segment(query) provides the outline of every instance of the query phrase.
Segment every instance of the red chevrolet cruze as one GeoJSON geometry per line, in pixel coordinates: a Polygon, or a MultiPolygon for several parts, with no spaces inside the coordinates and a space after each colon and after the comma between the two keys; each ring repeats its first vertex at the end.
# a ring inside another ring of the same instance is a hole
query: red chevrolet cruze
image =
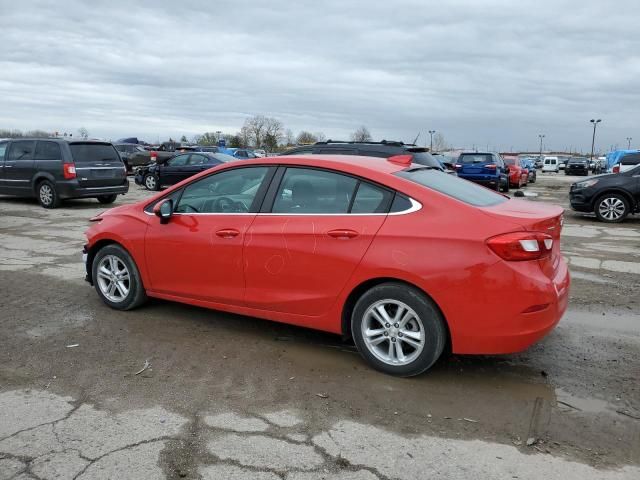
{"type": "Polygon", "coordinates": [[[398,156],[385,160],[366,157],[316,156],[264,158],[225,164],[197,175],[143,202],[114,208],[92,219],[85,251],[87,277],[107,306],[125,311],[140,305],[150,296],[352,336],[361,354],[372,366],[389,374],[408,376],[421,373],[433,365],[448,344],[455,354],[500,354],[521,351],[545,335],[556,325],[566,308],[570,281],[567,267],[560,253],[561,208],[507,197],[435,169],[410,163],[411,156],[398,156]]]}

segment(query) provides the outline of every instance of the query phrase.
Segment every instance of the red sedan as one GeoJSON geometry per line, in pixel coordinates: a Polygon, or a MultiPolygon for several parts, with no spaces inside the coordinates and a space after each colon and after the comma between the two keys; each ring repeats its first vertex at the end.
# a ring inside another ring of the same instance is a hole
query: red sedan
{"type": "Polygon", "coordinates": [[[374,368],[403,377],[418,374],[432,366],[448,345],[453,352],[464,354],[500,354],[521,351],[544,336],[557,324],[567,306],[570,277],[559,247],[563,208],[509,198],[477,185],[430,168],[410,163],[411,156],[399,156],[384,160],[365,157],[319,156],[265,158],[224,164],[182,182],[142,202],[114,208],[92,219],[85,252],[88,279],[104,302],[114,309],[127,310],[141,305],[150,296],[352,336],[361,354],[374,368]]]}
{"type": "Polygon", "coordinates": [[[528,184],[529,170],[523,166],[518,157],[514,156],[503,156],[505,162],[509,167],[509,179],[510,187],[516,188],[520,188],[528,184]]]}

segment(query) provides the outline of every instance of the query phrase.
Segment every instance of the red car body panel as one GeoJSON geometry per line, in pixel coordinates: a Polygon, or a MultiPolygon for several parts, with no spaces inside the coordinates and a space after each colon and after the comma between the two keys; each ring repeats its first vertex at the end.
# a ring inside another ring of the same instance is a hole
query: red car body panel
{"type": "Polygon", "coordinates": [[[502,157],[509,166],[509,178],[510,186],[520,188],[528,183],[528,177],[529,173],[528,169],[522,166],[518,157],[506,157],[502,157]]]}
{"type": "Polygon", "coordinates": [[[87,233],[89,251],[100,242],[113,241],[122,244],[136,261],[148,296],[303,326],[334,333],[343,333],[343,312],[348,298],[361,284],[382,279],[394,279],[417,286],[436,302],[447,322],[453,353],[497,354],[521,351],[551,331],[566,310],[570,282],[568,269],[560,253],[561,208],[527,201],[509,200],[493,207],[478,208],[392,174],[407,166],[361,156],[312,156],[265,158],[221,165],[184,181],[140,203],[111,209],[100,216],[87,233]],[[160,224],[158,217],[143,211],[147,205],[196,179],[225,169],[252,165],[298,165],[332,169],[381,183],[419,202],[422,208],[407,214],[339,215],[304,214],[296,215],[263,213],[174,215],[168,224],[160,224]],[[553,253],[540,261],[504,261],[486,245],[487,238],[513,231],[541,231],[554,236],[553,253]],[[229,230],[236,232],[231,238],[217,233],[229,230]]]}

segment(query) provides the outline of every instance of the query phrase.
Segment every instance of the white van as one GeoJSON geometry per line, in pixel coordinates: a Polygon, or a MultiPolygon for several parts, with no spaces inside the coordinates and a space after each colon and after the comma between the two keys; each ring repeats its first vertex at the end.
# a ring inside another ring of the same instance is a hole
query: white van
{"type": "Polygon", "coordinates": [[[542,170],[544,172],[559,172],[559,162],[557,157],[551,156],[546,156],[544,158],[542,170]]]}

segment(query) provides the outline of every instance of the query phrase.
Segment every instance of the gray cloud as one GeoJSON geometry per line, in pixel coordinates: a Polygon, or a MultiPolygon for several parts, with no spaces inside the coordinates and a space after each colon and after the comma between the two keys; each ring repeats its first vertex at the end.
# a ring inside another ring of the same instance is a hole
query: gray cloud
{"type": "Polygon", "coordinates": [[[625,144],[627,135],[640,139],[637,116],[640,99],[640,33],[637,28],[640,6],[637,1],[524,1],[488,0],[363,2],[347,1],[181,1],[71,1],[49,2],[0,0],[0,127],[75,131],[83,125],[94,135],[109,138],[134,134],[150,140],[214,130],[236,131],[248,115],[274,115],[294,130],[324,131],[329,138],[345,138],[361,124],[367,124],[376,138],[412,140],[418,132],[436,128],[455,146],[537,149],[537,133],[545,133],[550,148],[590,148],[590,117],[604,118],[597,137],[600,148],[625,144]]]}

